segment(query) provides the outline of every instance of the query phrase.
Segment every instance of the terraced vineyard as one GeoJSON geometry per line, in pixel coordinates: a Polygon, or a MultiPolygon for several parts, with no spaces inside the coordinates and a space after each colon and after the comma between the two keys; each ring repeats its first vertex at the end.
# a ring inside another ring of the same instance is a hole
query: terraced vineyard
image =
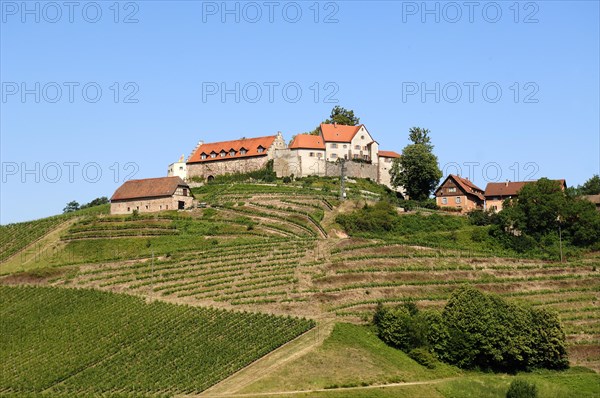
{"type": "Polygon", "coordinates": [[[10,257],[58,227],[76,217],[87,215],[92,216],[97,214],[108,213],[108,205],[102,205],[74,212],[27,222],[17,223],[0,226],[0,263],[4,262],[10,257]]]}
{"type": "Polygon", "coordinates": [[[564,263],[512,257],[510,253],[479,250],[461,244],[463,239],[470,239],[471,229],[460,230],[455,244],[436,244],[438,234],[449,234],[446,230],[402,236],[395,240],[345,238],[335,222],[335,215],[361,207],[365,203],[348,201],[340,204],[333,193],[323,190],[281,185],[232,184],[203,187],[194,191],[199,201],[208,203],[208,208],[137,217],[101,216],[80,219],[60,238],[74,255],[61,264],[70,264],[69,271],[50,279],[49,283],[59,286],[87,287],[117,292],[124,292],[169,302],[280,314],[287,314],[361,323],[370,319],[377,302],[399,302],[412,297],[423,307],[442,307],[453,289],[467,282],[481,289],[558,311],[568,334],[569,350],[573,363],[600,369],[600,274],[598,270],[600,258],[597,254],[564,263]]]}
{"type": "Polygon", "coordinates": [[[0,356],[0,396],[21,396],[32,394],[75,396],[114,393],[130,396],[134,394],[155,395],[159,394],[198,393],[234,372],[311,328],[313,321],[262,314],[236,313],[214,309],[172,305],[157,301],[149,304],[138,298],[89,290],[0,286],[0,356]]]}

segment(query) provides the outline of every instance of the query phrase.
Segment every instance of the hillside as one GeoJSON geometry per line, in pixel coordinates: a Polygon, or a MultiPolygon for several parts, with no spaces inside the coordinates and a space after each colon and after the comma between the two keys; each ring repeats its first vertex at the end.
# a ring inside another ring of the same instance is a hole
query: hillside
{"type": "MultiPolygon", "coordinates": [[[[222,309],[311,318],[322,324],[363,324],[370,319],[378,302],[397,303],[412,297],[421,308],[442,307],[454,288],[465,283],[501,296],[557,311],[565,325],[571,363],[600,370],[599,277],[600,253],[588,253],[563,263],[535,258],[527,258],[499,249],[489,242],[478,239],[480,227],[469,226],[463,217],[426,212],[405,215],[406,231],[398,235],[375,234],[349,238],[335,221],[337,215],[347,213],[388,194],[384,188],[365,180],[350,183],[349,200],[340,203],[337,197],[335,180],[311,179],[293,184],[216,184],[194,189],[195,196],[209,207],[186,211],[134,216],[111,216],[104,214],[80,213],[70,216],[67,223],[46,231],[47,235],[34,237],[53,249],[23,263],[16,249],[0,263],[3,285],[37,284],[59,288],[84,288],[137,296],[154,301],[222,309]]],[[[306,390],[347,385],[375,384],[448,378],[475,379],[480,375],[466,375],[449,366],[447,371],[435,373],[417,367],[413,376],[397,378],[389,369],[375,369],[373,375],[326,380],[315,385],[300,381],[291,389],[306,390]]],[[[240,392],[290,391],[280,380],[285,379],[284,368],[274,367],[272,380],[240,392]]],[[[310,350],[301,357],[288,363],[286,372],[294,372],[306,365],[310,350]]],[[[443,396],[452,396],[453,385],[445,383],[449,388],[435,391],[443,396]]],[[[188,387],[176,383],[170,392],[187,391],[188,387]]],[[[421,366],[404,355],[410,366],[421,366]]],[[[20,241],[18,248],[27,248],[30,243],[20,241]]],[[[205,387],[195,385],[191,390],[200,391],[205,387]]],[[[348,365],[342,360],[335,363],[342,367],[348,365]]],[[[9,388],[4,380],[0,390],[9,388]]],[[[345,341],[352,346],[362,343],[345,341]]],[[[7,227],[2,227],[4,240],[7,227]]]]}

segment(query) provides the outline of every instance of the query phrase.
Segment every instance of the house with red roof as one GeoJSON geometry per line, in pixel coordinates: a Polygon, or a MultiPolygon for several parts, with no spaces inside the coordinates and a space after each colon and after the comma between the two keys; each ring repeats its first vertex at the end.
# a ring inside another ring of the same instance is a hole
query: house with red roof
{"type": "Polygon", "coordinates": [[[189,208],[193,206],[194,198],[189,186],[178,176],[130,180],[122,184],[115,192],[110,200],[110,214],[130,214],[136,211],[141,213],[156,212],[170,210],[181,210],[189,208]]]}
{"type": "Polygon", "coordinates": [[[209,143],[199,143],[188,158],[186,164],[186,173],[187,179],[198,178],[209,181],[218,175],[241,173],[259,170],[265,167],[268,161],[274,159],[275,151],[288,148],[280,131],[275,135],[209,143]]]}
{"type": "Polygon", "coordinates": [[[326,175],[326,150],[325,143],[322,136],[311,135],[307,134],[299,134],[293,138],[288,147],[291,158],[288,175],[293,174],[298,177],[310,175],[315,175],[322,176],[326,175]]]}
{"type": "Polygon", "coordinates": [[[364,124],[353,126],[340,125],[335,123],[331,124],[322,123],[320,127],[321,136],[325,144],[325,161],[335,162],[339,159],[363,161],[374,164],[378,164],[378,156],[379,144],[373,138],[366,128],[364,124]]]}
{"type": "Polygon", "coordinates": [[[471,182],[469,179],[463,178],[457,175],[450,174],[436,190],[434,194],[436,198],[436,204],[441,208],[456,208],[461,210],[461,212],[466,212],[478,209],[483,209],[485,201],[484,191],[471,182]]]}
{"type": "MultiPolygon", "coordinates": [[[[517,182],[507,181],[505,182],[492,182],[487,184],[485,192],[485,197],[486,201],[485,206],[486,210],[493,211],[501,211],[505,200],[509,199],[511,200],[517,198],[521,189],[526,185],[537,181],[519,181],[517,182]]],[[[561,180],[556,180],[560,185],[563,191],[567,189],[566,180],[560,179],[561,180]]]]}

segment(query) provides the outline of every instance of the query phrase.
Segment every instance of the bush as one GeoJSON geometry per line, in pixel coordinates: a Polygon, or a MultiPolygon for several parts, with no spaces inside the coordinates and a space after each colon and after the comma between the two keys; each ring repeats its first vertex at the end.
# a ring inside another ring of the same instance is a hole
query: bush
{"type": "Polygon", "coordinates": [[[448,337],[437,347],[437,352],[441,359],[462,368],[512,372],[537,368],[563,369],[569,367],[565,344],[565,335],[557,316],[544,310],[525,307],[510,303],[495,295],[483,293],[470,287],[456,289],[451,296],[442,313],[442,324],[448,337]]]}
{"type": "Polygon", "coordinates": [[[426,367],[429,369],[435,369],[437,360],[427,349],[423,348],[417,348],[412,350],[408,354],[409,357],[414,360],[421,365],[426,367]]]}
{"type": "Polygon", "coordinates": [[[473,210],[468,213],[469,222],[473,225],[480,226],[484,226],[492,224],[492,213],[482,210],[473,210]]]}
{"type": "Polygon", "coordinates": [[[284,176],[286,177],[283,177],[283,183],[287,183],[285,184],[291,183],[292,179],[288,176],[284,176]]]}
{"type": "MultiPolygon", "coordinates": [[[[558,369],[568,368],[568,360],[565,343],[565,335],[557,315],[546,310],[526,307],[510,303],[495,295],[482,293],[473,288],[463,287],[454,291],[442,312],[432,311],[419,311],[411,301],[395,308],[385,308],[382,304],[378,305],[373,321],[377,327],[378,335],[385,343],[409,353],[416,349],[423,349],[427,352],[434,352],[442,361],[467,369],[476,369],[509,372],[539,368],[558,369]]],[[[425,363],[424,354],[418,352],[413,354],[425,363]]]]}
{"type": "Polygon", "coordinates": [[[537,398],[538,394],[536,385],[525,380],[520,379],[516,379],[511,382],[505,398],[537,398]]]}

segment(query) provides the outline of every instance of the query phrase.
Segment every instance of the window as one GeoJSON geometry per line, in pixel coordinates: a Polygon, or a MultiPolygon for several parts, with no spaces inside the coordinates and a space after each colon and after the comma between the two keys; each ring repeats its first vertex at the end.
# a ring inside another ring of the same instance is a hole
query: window
{"type": "Polygon", "coordinates": [[[388,163],[392,162],[391,161],[391,158],[385,158],[385,162],[388,163]]]}
{"type": "Polygon", "coordinates": [[[459,196],[458,195],[455,199],[456,204],[460,204],[461,202],[461,197],[459,196]]]}
{"type": "Polygon", "coordinates": [[[359,155],[358,154],[354,154],[353,157],[354,159],[358,159],[359,157],[359,155]]]}
{"type": "Polygon", "coordinates": [[[183,196],[188,196],[188,192],[187,188],[183,188],[183,196]]]}
{"type": "Polygon", "coordinates": [[[148,210],[149,208],[148,204],[147,206],[146,204],[145,209],[148,210]]]}
{"type": "Polygon", "coordinates": [[[180,165],[179,170],[183,170],[183,166],[181,166],[180,165]]]}
{"type": "Polygon", "coordinates": [[[220,156],[223,157],[227,156],[226,155],[226,153],[224,150],[220,152],[220,156]]]}
{"type": "Polygon", "coordinates": [[[240,154],[243,155],[244,155],[248,152],[247,151],[245,148],[241,148],[240,150],[240,154]]]}
{"type": "Polygon", "coordinates": [[[229,155],[233,157],[234,155],[235,157],[236,151],[232,149],[229,153],[229,155]]]}
{"type": "Polygon", "coordinates": [[[159,208],[161,211],[163,206],[161,205],[160,205],[159,208]]]}
{"type": "Polygon", "coordinates": [[[136,206],[136,209],[139,210],[139,206],[136,206]]]}
{"type": "Polygon", "coordinates": [[[264,147],[260,146],[259,146],[257,150],[259,154],[260,153],[263,153],[264,151],[264,147]]]}
{"type": "Polygon", "coordinates": [[[314,152],[310,152],[309,155],[310,157],[314,157],[314,152]]]}
{"type": "Polygon", "coordinates": [[[448,192],[450,193],[454,193],[456,192],[456,188],[454,187],[450,187],[452,188],[448,188],[448,192]]]}
{"type": "Polygon", "coordinates": [[[361,146],[360,148],[360,145],[355,145],[354,149],[356,150],[360,150],[361,146]]]}
{"type": "Polygon", "coordinates": [[[365,136],[363,135],[361,135],[360,139],[361,137],[361,140],[364,140],[365,136]]]}
{"type": "Polygon", "coordinates": [[[331,144],[330,144],[332,149],[337,149],[338,145],[337,147],[337,143],[333,143],[331,144]]]}
{"type": "Polygon", "coordinates": [[[129,212],[130,211],[130,207],[127,207],[127,211],[129,212]]]}
{"type": "Polygon", "coordinates": [[[345,145],[344,143],[343,148],[346,149],[347,147],[346,143],[345,145]]]}
{"type": "Polygon", "coordinates": [[[204,153],[202,153],[201,158],[202,159],[206,159],[207,157],[208,156],[204,153]]]}
{"type": "Polygon", "coordinates": [[[442,204],[447,205],[448,202],[447,197],[443,197],[442,200],[442,204]]]}
{"type": "Polygon", "coordinates": [[[166,210],[168,210],[169,206],[167,204],[166,206],[166,210]]]}
{"type": "Polygon", "coordinates": [[[366,150],[369,148],[367,146],[363,146],[363,150],[367,151],[366,150]]]}
{"type": "Polygon", "coordinates": [[[213,151],[210,155],[211,158],[216,158],[216,153],[214,152],[213,151]]]}
{"type": "Polygon", "coordinates": [[[330,156],[334,159],[337,158],[337,154],[334,153],[330,156]]]}
{"type": "Polygon", "coordinates": [[[320,158],[322,157],[322,153],[317,153],[317,157],[320,158]]]}

